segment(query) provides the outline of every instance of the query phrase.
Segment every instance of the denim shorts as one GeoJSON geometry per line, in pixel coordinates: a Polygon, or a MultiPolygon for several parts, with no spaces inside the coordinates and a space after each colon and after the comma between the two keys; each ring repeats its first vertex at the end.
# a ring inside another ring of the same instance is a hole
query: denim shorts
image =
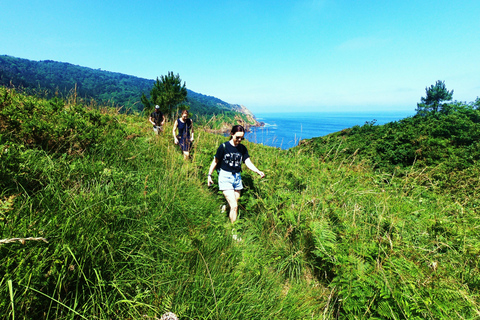
{"type": "Polygon", "coordinates": [[[218,178],[219,190],[223,191],[228,190],[239,190],[243,189],[243,186],[241,178],[241,174],[240,172],[236,173],[232,173],[221,169],[219,172],[218,178]]]}

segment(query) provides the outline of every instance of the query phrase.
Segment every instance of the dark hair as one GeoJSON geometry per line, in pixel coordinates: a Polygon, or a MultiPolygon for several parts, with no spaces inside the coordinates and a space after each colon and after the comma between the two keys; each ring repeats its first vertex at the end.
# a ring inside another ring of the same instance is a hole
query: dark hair
{"type": "Polygon", "coordinates": [[[239,125],[236,125],[232,127],[231,131],[231,135],[233,135],[237,132],[245,132],[245,130],[243,126],[239,125]]]}
{"type": "Polygon", "coordinates": [[[244,132],[245,134],[245,130],[243,126],[239,125],[234,125],[236,126],[233,126],[230,133],[232,137],[236,132],[244,132]]]}
{"type": "Polygon", "coordinates": [[[182,116],[185,112],[186,113],[188,117],[189,113],[189,111],[187,109],[183,109],[185,110],[182,110],[181,114],[182,116]]]}

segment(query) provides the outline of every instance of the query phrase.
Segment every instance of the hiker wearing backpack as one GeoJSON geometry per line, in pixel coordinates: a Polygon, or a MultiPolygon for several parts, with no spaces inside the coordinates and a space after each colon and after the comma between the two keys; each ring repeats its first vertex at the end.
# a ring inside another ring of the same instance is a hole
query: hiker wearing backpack
{"type": "Polygon", "coordinates": [[[262,171],[258,170],[251,160],[247,149],[241,142],[244,138],[245,130],[241,125],[235,125],[230,132],[231,136],[229,141],[220,145],[210,166],[208,174],[208,186],[213,185],[212,174],[216,167],[219,167],[218,182],[219,188],[223,193],[230,207],[229,217],[231,222],[233,223],[237,220],[238,206],[238,202],[243,186],[241,178],[241,167],[242,161],[247,167],[247,168],[258,174],[259,174],[262,179],[265,175],[262,171]]]}

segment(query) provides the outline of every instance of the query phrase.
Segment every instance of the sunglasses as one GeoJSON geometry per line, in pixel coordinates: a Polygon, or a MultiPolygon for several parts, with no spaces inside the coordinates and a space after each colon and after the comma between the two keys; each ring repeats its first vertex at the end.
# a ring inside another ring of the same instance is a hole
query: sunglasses
{"type": "Polygon", "coordinates": [[[246,139],[244,137],[240,137],[237,136],[233,137],[237,140],[240,140],[241,141],[246,139]]]}

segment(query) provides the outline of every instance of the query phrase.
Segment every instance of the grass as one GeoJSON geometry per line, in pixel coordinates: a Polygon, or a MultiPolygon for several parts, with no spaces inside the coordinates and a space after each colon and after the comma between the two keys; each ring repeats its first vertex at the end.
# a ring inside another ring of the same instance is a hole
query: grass
{"type": "MultiPolygon", "coordinates": [[[[104,108],[94,128],[99,135],[93,143],[83,144],[72,139],[70,147],[58,150],[30,145],[3,122],[0,140],[0,162],[7,178],[2,184],[0,214],[1,238],[45,237],[49,242],[31,241],[0,244],[0,313],[4,319],[156,319],[169,310],[183,319],[429,319],[452,318],[474,319],[480,317],[479,282],[479,218],[475,209],[456,202],[418,181],[421,173],[398,177],[375,172],[360,161],[335,159],[323,162],[311,153],[299,148],[283,150],[245,142],[253,161],[267,176],[263,179],[245,170],[243,174],[245,188],[240,201],[240,218],[236,228],[243,241],[233,241],[227,216],[219,210],[226,201],[215,187],[207,188],[206,174],[216,148],[225,138],[197,128],[192,159],[185,163],[179,148],[172,144],[171,125],[167,124],[163,136],[155,137],[147,120],[134,115],[124,116],[104,108]],[[16,167],[12,167],[11,159],[17,159],[16,167]]],[[[31,98],[12,93],[9,102],[20,110],[31,98]]],[[[77,120],[84,121],[86,136],[92,116],[76,113],[77,120]]],[[[67,105],[61,109],[66,113],[76,109],[67,105]]],[[[46,102],[33,100],[39,110],[46,102]]],[[[0,114],[10,107],[4,103],[0,114]]]]}

